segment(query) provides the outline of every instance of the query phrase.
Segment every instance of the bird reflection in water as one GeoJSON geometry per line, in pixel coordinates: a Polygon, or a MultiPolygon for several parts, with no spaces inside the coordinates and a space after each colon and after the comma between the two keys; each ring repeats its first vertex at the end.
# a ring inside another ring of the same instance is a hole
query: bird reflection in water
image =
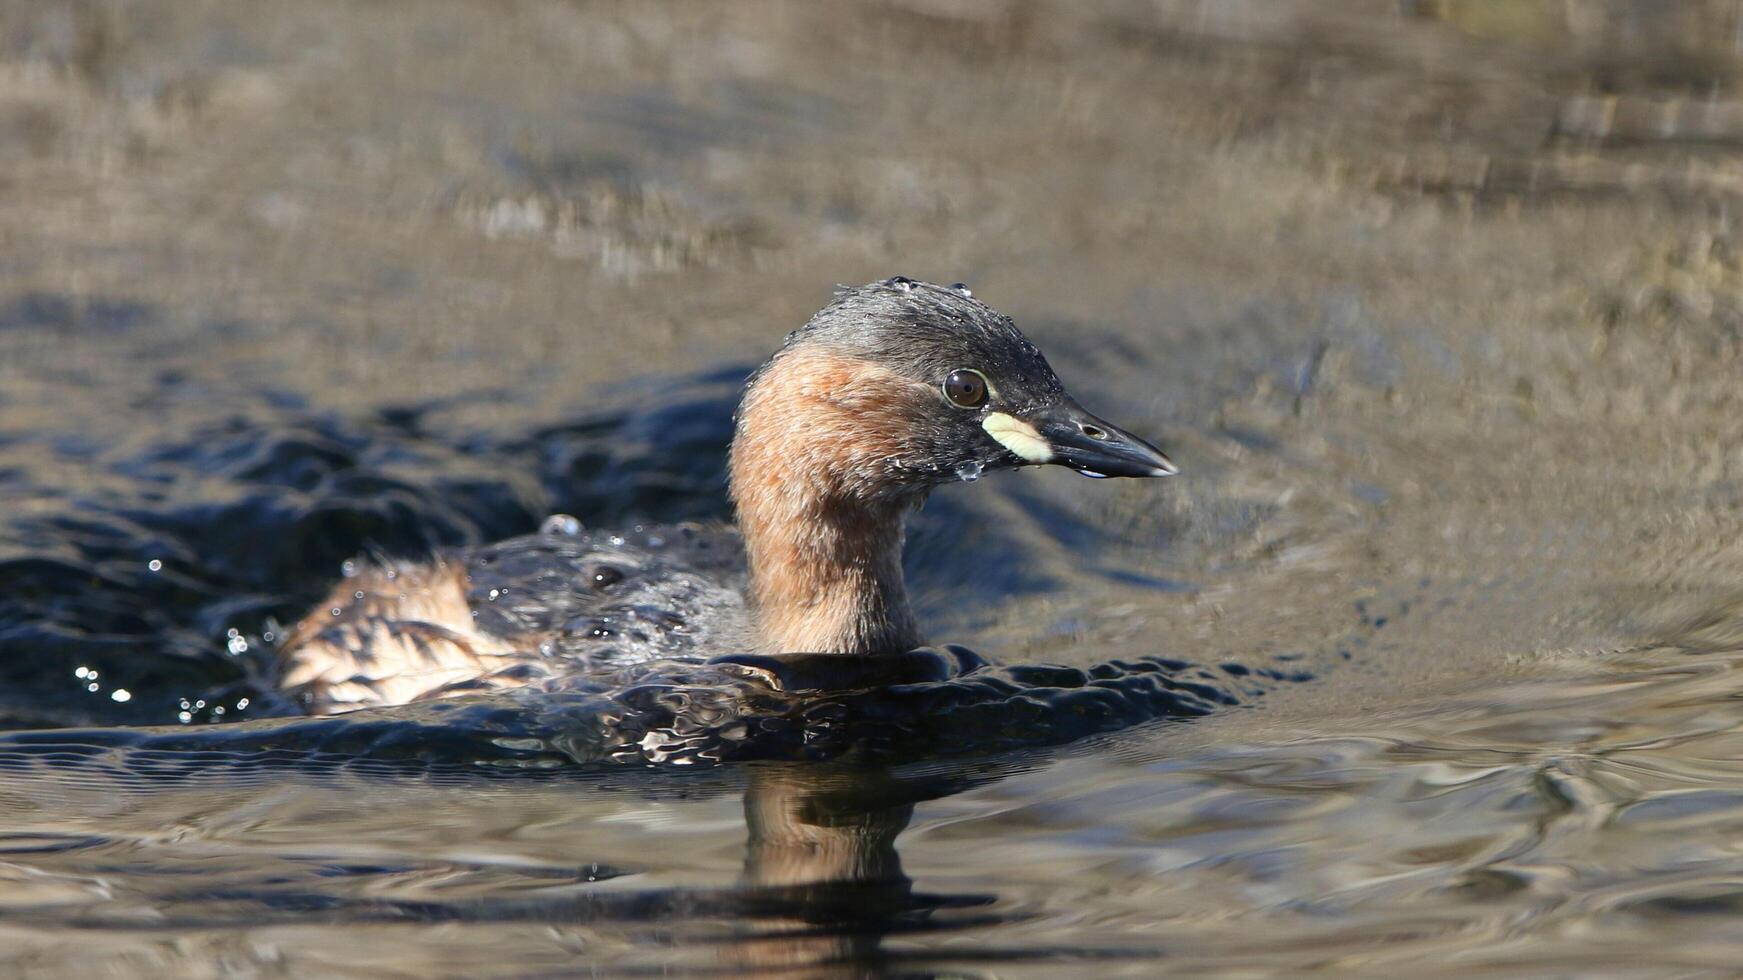
{"type": "Polygon", "coordinates": [[[994,902],[991,895],[941,896],[915,895],[896,848],[897,837],[908,827],[916,802],[960,790],[961,782],[945,779],[899,780],[888,771],[771,764],[754,769],[743,800],[748,833],[744,880],[746,911],[743,937],[728,949],[725,959],[735,965],[768,969],[813,969],[814,976],[851,976],[885,958],[881,945],[888,934],[933,929],[932,914],[939,909],[984,906],[994,902]]]}

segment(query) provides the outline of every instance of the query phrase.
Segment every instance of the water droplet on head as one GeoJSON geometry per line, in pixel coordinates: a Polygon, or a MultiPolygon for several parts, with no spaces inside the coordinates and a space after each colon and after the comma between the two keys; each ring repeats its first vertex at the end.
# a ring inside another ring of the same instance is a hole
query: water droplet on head
{"type": "Polygon", "coordinates": [[[983,464],[978,461],[967,461],[956,465],[955,470],[956,475],[964,482],[973,482],[979,479],[984,469],[983,464]]]}
{"type": "Polygon", "coordinates": [[[583,528],[582,522],[569,514],[553,514],[545,519],[540,528],[541,533],[548,536],[571,536],[579,534],[583,528]]]}
{"type": "Polygon", "coordinates": [[[954,282],[949,288],[953,291],[965,297],[973,297],[972,290],[968,287],[966,283],[960,282],[954,282]]]}

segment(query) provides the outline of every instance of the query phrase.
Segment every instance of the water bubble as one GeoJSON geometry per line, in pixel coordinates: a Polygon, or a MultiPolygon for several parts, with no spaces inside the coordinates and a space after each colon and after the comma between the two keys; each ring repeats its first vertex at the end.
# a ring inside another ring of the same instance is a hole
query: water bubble
{"type": "Polygon", "coordinates": [[[90,668],[84,666],[80,666],[75,669],[74,673],[75,677],[82,680],[86,678],[91,673],[90,668]]]}
{"type": "Polygon", "coordinates": [[[117,688],[111,692],[110,696],[113,701],[119,703],[125,703],[131,700],[132,695],[129,691],[123,688],[117,688]]]}
{"type": "Polygon", "coordinates": [[[977,461],[967,461],[956,465],[955,470],[956,475],[964,482],[973,482],[979,479],[984,469],[983,464],[977,461]]]}
{"type": "Polygon", "coordinates": [[[226,646],[228,651],[231,655],[240,655],[248,651],[249,647],[249,643],[245,638],[239,635],[232,635],[229,639],[226,646]]]}
{"type": "Polygon", "coordinates": [[[159,572],[163,567],[163,562],[158,559],[152,559],[147,564],[148,570],[152,572],[159,572]]]}
{"type": "Polygon", "coordinates": [[[93,693],[98,692],[100,685],[96,683],[89,683],[86,687],[87,691],[93,693]]]}
{"type": "Polygon", "coordinates": [[[178,720],[183,724],[191,723],[192,719],[192,715],[189,711],[183,710],[178,713],[178,720]]]}
{"type": "Polygon", "coordinates": [[[341,615],[342,611],[340,607],[335,606],[330,609],[331,615],[337,617],[341,615]]]}
{"type": "Polygon", "coordinates": [[[347,559],[342,563],[341,568],[342,576],[346,578],[354,577],[358,572],[358,566],[355,560],[347,559]]]}
{"type": "Polygon", "coordinates": [[[492,589],[488,594],[488,601],[494,602],[500,595],[500,590],[496,589],[492,589]]]}
{"type": "Polygon", "coordinates": [[[357,600],[360,600],[364,598],[365,594],[362,590],[354,591],[353,598],[357,600]]]}
{"type": "Polygon", "coordinates": [[[238,699],[236,706],[237,710],[243,710],[247,708],[251,702],[248,697],[242,697],[238,699]]]}
{"type": "Polygon", "coordinates": [[[215,716],[220,716],[224,714],[226,710],[224,706],[218,705],[213,708],[212,713],[215,716]]]}

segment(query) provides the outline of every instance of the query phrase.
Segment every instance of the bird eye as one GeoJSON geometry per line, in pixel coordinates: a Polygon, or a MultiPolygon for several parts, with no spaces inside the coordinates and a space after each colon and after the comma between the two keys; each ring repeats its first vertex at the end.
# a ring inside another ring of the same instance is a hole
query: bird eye
{"type": "Polygon", "coordinates": [[[959,369],[952,372],[946,379],[943,385],[943,391],[948,400],[958,407],[968,409],[978,408],[986,403],[988,395],[988,386],[985,378],[977,371],[970,369],[959,369]]]}

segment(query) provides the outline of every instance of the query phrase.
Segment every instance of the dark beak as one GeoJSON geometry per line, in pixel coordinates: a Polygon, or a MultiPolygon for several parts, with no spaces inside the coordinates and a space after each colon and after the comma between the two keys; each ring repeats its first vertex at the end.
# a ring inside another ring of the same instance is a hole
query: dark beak
{"type": "Polygon", "coordinates": [[[1146,440],[1119,428],[1089,413],[1073,401],[1067,400],[1029,416],[1028,421],[1051,448],[1052,457],[1048,462],[1067,466],[1088,477],[1161,477],[1175,475],[1179,470],[1166,454],[1146,440]]]}

